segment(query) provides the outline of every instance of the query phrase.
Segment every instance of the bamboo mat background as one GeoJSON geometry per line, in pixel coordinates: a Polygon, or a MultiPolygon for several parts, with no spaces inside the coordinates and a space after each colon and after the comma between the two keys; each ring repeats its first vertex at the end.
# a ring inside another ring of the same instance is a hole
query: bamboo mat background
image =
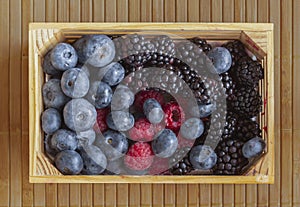
{"type": "Polygon", "coordinates": [[[0,206],[128,206],[164,206],[187,206],[300,206],[300,110],[300,0],[165,0],[22,0],[0,0],[0,93],[1,114],[0,129],[0,206]],[[136,22],[164,22],[275,22],[275,79],[276,95],[275,100],[276,110],[276,180],[274,185],[194,185],[129,184],[28,184],[28,88],[28,22],[126,22],[136,22]]]}

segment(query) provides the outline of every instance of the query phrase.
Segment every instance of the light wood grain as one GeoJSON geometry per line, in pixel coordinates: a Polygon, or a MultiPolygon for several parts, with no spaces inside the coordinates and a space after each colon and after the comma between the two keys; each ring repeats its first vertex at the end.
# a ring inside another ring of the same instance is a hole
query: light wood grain
{"type": "Polygon", "coordinates": [[[46,206],[50,207],[54,206],[53,207],[57,206],[58,201],[57,196],[58,195],[57,188],[57,184],[49,184],[49,183],[45,185],[46,190],[45,194],[46,194],[45,198],[46,196],[46,206]]]}
{"type": "Polygon", "coordinates": [[[167,206],[175,206],[176,202],[176,185],[172,184],[165,184],[164,187],[164,204],[167,206]]]}
{"type": "Polygon", "coordinates": [[[129,184],[129,194],[130,192],[129,201],[129,205],[132,206],[139,206],[141,197],[141,189],[140,184],[129,184]]]}
{"type": "Polygon", "coordinates": [[[117,21],[120,22],[128,22],[128,0],[124,0],[122,1],[116,1],[116,7],[117,21]]]}
{"type": "Polygon", "coordinates": [[[164,191],[165,185],[161,184],[153,184],[152,187],[152,205],[158,207],[160,206],[164,206],[165,193],[164,191]]]}
{"type": "Polygon", "coordinates": [[[164,20],[164,1],[162,0],[152,0],[152,21],[155,22],[163,22],[164,20]]]}
{"type": "Polygon", "coordinates": [[[141,188],[140,196],[141,196],[140,202],[141,206],[151,206],[152,204],[152,196],[153,198],[152,191],[152,184],[141,184],[140,188],[141,188]]]}
{"type": "Polygon", "coordinates": [[[152,20],[152,0],[141,0],[141,22],[151,22],[152,20]]]}
{"type": "MultiPolygon", "coordinates": [[[[128,196],[129,198],[129,192],[128,188],[129,188],[128,184],[117,184],[117,199],[116,197],[117,205],[120,206],[127,206],[129,205],[129,201],[128,196]]],[[[151,195],[150,197],[149,194],[147,198],[150,198],[151,200],[151,195]]],[[[151,189],[150,192],[151,194],[151,189]]]]}
{"type": "Polygon", "coordinates": [[[81,185],[79,184],[70,184],[70,190],[69,199],[69,203],[70,207],[77,206],[81,204],[81,185]]]}
{"type": "MultiPolygon", "coordinates": [[[[293,149],[293,183],[299,183],[300,181],[300,154],[298,148],[299,150],[300,144],[299,140],[300,134],[300,130],[294,130],[293,133],[293,144],[294,142],[293,149]]],[[[299,206],[300,204],[300,199],[298,195],[300,194],[300,189],[299,185],[297,185],[293,184],[293,192],[292,197],[293,201],[292,201],[294,206],[299,206]]]]}
{"type": "Polygon", "coordinates": [[[176,12],[175,14],[176,4],[176,0],[167,0],[166,2],[165,0],[164,9],[165,7],[164,14],[164,18],[165,22],[175,22],[176,20],[175,16],[176,12]]]}

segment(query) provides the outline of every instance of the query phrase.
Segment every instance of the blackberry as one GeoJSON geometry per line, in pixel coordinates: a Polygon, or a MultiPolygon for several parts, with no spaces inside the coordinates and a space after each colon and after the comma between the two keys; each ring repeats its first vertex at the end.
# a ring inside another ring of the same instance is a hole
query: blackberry
{"type": "Polygon", "coordinates": [[[230,175],[237,175],[242,173],[244,167],[249,163],[248,159],[243,156],[242,149],[244,142],[231,138],[233,139],[230,139],[224,140],[220,142],[215,150],[216,153],[218,157],[217,162],[213,170],[214,174],[216,174],[223,175],[221,174],[230,175]]]}
{"type": "Polygon", "coordinates": [[[228,72],[227,72],[220,74],[220,77],[223,84],[224,89],[225,87],[225,92],[227,96],[231,96],[233,94],[236,87],[236,85],[231,76],[228,72]]]}
{"type": "Polygon", "coordinates": [[[257,136],[261,137],[261,132],[262,132],[259,125],[256,121],[250,120],[252,119],[239,118],[237,122],[236,131],[236,135],[238,138],[239,139],[246,142],[247,141],[257,136]]]}
{"type": "Polygon", "coordinates": [[[173,64],[174,60],[174,57],[172,56],[167,55],[158,53],[155,53],[151,54],[150,60],[146,63],[146,66],[149,67],[163,67],[170,64],[173,64]]]}
{"type": "Polygon", "coordinates": [[[141,66],[135,66],[128,64],[123,58],[122,60],[118,61],[123,67],[125,70],[125,76],[126,76],[133,72],[137,71],[143,67],[141,66]]]}
{"type": "Polygon", "coordinates": [[[257,61],[252,60],[250,57],[241,57],[243,58],[239,59],[238,63],[234,69],[235,75],[237,81],[238,83],[243,85],[245,84],[249,86],[256,86],[259,84],[259,80],[263,79],[264,76],[263,71],[262,64],[257,61]]]}
{"type": "Polygon", "coordinates": [[[261,96],[260,96],[257,88],[253,88],[245,86],[241,86],[235,93],[234,95],[228,98],[229,106],[230,108],[243,116],[250,118],[257,116],[261,111],[262,109],[262,100],[261,96]]]}
{"type": "Polygon", "coordinates": [[[244,46],[243,43],[238,40],[233,40],[235,41],[231,41],[224,44],[221,46],[227,48],[231,54],[232,58],[232,66],[230,67],[234,67],[237,63],[240,58],[245,56],[249,56],[247,54],[244,46]]]}
{"type": "Polygon", "coordinates": [[[117,38],[113,40],[116,48],[116,58],[115,56],[116,61],[120,61],[123,58],[128,65],[135,67],[141,66],[149,60],[151,56],[150,57],[151,51],[152,53],[154,49],[154,45],[143,36],[138,34],[132,34],[124,36],[117,38]]]}
{"type": "Polygon", "coordinates": [[[172,157],[170,158],[169,163],[170,168],[169,170],[171,174],[176,175],[184,175],[192,171],[193,169],[193,168],[189,160],[189,154],[190,148],[188,147],[183,147],[185,148],[177,149],[176,151],[172,157]]]}
{"type": "Polygon", "coordinates": [[[189,39],[190,41],[199,47],[202,51],[206,53],[212,49],[212,47],[209,43],[208,44],[206,40],[198,37],[194,37],[194,38],[189,39]]]}
{"type": "Polygon", "coordinates": [[[237,131],[237,117],[231,112],[227,112],[225,124],[222,135],[222,139],[228,139],[234,136],[236,131],[237,131]]]}

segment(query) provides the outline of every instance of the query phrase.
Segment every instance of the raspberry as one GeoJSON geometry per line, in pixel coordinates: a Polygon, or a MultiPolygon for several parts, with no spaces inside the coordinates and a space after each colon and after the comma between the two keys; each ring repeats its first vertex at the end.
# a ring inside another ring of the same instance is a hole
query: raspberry
{"type": "Polygon", "coordinates": [[[173,130],[176,134],[179,130],[181,125],[184,121],[185,117],[185,115],[182,109],[178,104],[177,102],[171,101],[163,106],[163,109],[165,113],[165,118],[166,128],[173,130]]]}
{"type": "Polygon", "coordinates": [[[153,162],[154,158],[152,150],[150,144],[143,142],[138,142],[136,143],[130,147],[124,159],[124,162],[127,167],[134,170],[144,170],[149,168],[153,162]]]}
{"type": "Polygon", "coordinates": [[[149,169],[148,174],[153,175],[157,175],[161,174],[166,171],[168,170],[169,166],[169,160],[170,159],[166,158],[155,157],[153,163],[149,169]]]}
{"type": "Polygon", "coordinates": [[[149,90],[145,90],[141,91],[136,94],[135,99],[134,105],[139,109],[143,109],[143,105],[146,100],[150,98],[152,98],[156,100],[162,105],[164,101],[164,98],[162,93],[157,90],[151,89],[149,90]]]}
{"type": "Polygon", "coordinates": [[[107,124],[106,123],[106,117],[107,115],[110,111],[108,107],[101,109],[97,109],[97,120],[94,126],[94,130],[99,133],[106,131],[108,128],[107,124]]]}
{"type": "Polygon", "coordinates": [[[129,130],[129,135],[132,140],[137,141],[145,141],[147,142],[152,140],[155,134],[155,130],[153,125],[145,118],[140,118],[135,122],[134,127],[129,130]]]}

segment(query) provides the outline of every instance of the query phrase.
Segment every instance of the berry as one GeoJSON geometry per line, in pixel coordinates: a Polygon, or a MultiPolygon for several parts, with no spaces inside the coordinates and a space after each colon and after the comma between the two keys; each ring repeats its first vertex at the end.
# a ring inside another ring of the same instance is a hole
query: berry
{"type": "Polygon", "coordinates": [[[89,79],[86,73],[82,70],[78,68],[73,68],[64,72],[62,76],[61,82],[61,86],[64,93],[68,96],[72,98],[80,98],[86,95],[88,91],[90,86],[89,83],[89,79]]]}
{"type": "Polygon", "coordinates": [[[169,167],[168,162],[168,158],[164,158],[156,157],[155,155],[154,160],[150,168],[149,169],[148,174],[151,175],[158,175],[163,174],[167,171],[169,167]]]}
{"type": "Polygon", "coordinates": [[[46,74],[51,75],[60,75],[62,71],[58,70],[55,68],[53,66],[51,62],[51,51],[47,53],[44,57],[42,65],[43,70],[46,74]]]}
{"type": "Polygon", "coordinates": [[[120,63],[116,62],[113,62],[100,69],[98,76],[99,76],[100,80],[106,83],[111,86],[114,86],[118,84],[123,80],[125,75],[125,71],[123,67],[120,63]]]}
{"type": "Polygon", "coordinates": [[[173,131],[172,131],[169,129],[165,129],[163,130],[157,134],[151,144],[152,145],[152,149],[155,155],[162,158],[166,158],[172,156],[172,155],[176,150],[178,145],[178,141],[176,136],[173,131]]]}
{"type": "Polygon", "coordinates": [[[248,159],[243,156],[242,152],[243,142],[235,139],[236,138],[229,138],[231,139],[224,140],[220,142],[215,150],[216,153],[218,157],[217,162],[213,170],[215,175],[216,174],[237,175],[242,173],[243,168],[249,163],[248,159]]]}
{"type": "Polygon", "coordinates": [[[210,146],[206,145],[199,145],[194,147],[193,147],[190,153],[189,158],[191,163],[195,169],[201,169],[206,170],[210,169],[214,167],[217,161],[217,156],[216,154],[210,146]]]}
{"type": "Polygon", "coordinates": [[[124,156],[128,149],[128,141],[125,135],[122,133],[115,131],[111,130],[107,130],[107,131],[102,134],[104,135],[99,134],[96,139],[95,141],[95,145],[99,147],[103,151],[106,156],[108,160],[114,160],[124,156]]]}
{"type": "Polygon", "coordinates": [[[163,106],[163,109],[165,113],[165,118],[166,128],[173,130],[174,132],[178,132],[180,128],[182,123],[184,122],[185,116],[185,115],[182,109],[178,104],[178,103],[173,101],[168,103],[163,106]]]}
{"type": "Polygon", "coordinates": [[[180,132],[181,134],[184,138],[193,140],[199,137],[203,134],[204,130],[204,125],[201,119],[197,118],[189,118],[181,125],[180,132]]]}
{"type": "Polygon", "coordinates": [[[42,128],[44,132],[48,134],[52,134],[60,128],[62,122],[60,113],[55,109],[54,108],[51,108],[47,109],[43,112],[41,117],[42,123],[42,128]]]}
{"type": "Polygon", "coordinates": [[[231,55],[232,59],[232,66],[233,68],[241,57],[248,56],[247,54],[244,46],[243,43],[238,40],[234,40],[226,43],[221,46],[224,47],[228,49],[231,55]]]}
{"type": "Polygon", "coordinates": [[[104,67],[104,66],[109,64],[114,59],[116,51],[115,52],[115,47],[114,43],[108,36],[104,35],[86,35],[76,41],[73,45],[76,50],[78,54],[78,61],[84,64],[87,63],[95,67],[104,67]]]}
{"type": "Polygon", "coordinates": [[[51,139],[51,148],[57,151],[58,152],[66,150],[73,150],[77,149],[78,145],[78,140],[76,135],[77,134],[69,130],[64,129],[60,129],[54,133],[51,139]]]}
{"type": "Polygon", "coordinates": [[[72,68],[76,66],[78,58],[77,54],[75,50],[70,44],[64,43],[59,43],[52,49],[50,57],[53,67],[59,70],[64,71],[72,68]]]}
{"type": "Polygon", "coordinates": [[[152,152],[151,147],[148,143],[142,142],[138,142],[136,143],[130,147],[124,159],[124,162],[127,168],[128,167],[130,169],[140,171],[144,170],[149,168],[153,162],[154,157],[152,152]]]}
{"type": "Polygon", "coordinates": [[[155,99],[151,98],[145,101],[143,105],[143,109],[144,113],[147,118],[151,123],[156,124],[160,123],[163,119],[164,117],[164,113],[161,106],[155,99]]]}
{"type": "Polygon", "coordinates": [[[209,54],[207,54],[210,59],[211,60],[214,67],[214,71],[210,71],[212,72],[220,74],[225,72],[229,70],[231,66],[232,62],[231,55],[229,51],[226,48],[222,47],[216,47],[207,53],[209,54]]]}
{"type": "Polygon", "coordinates": [[[51,161],[54,161],[54,159],[56,155],[58,152],[54,149],[53,149],[51,145],[51,141],[52,135],[45,134],[44,139],[44,144],[45,154],[49,157],[51,161]]]}
{"type": "Polygon", "coordinates": [[[225,90],[226,95],[229,96],[233,95],[235,91],[236,87],[236,84],[231,76],[228,72],[227,72],[220,74],[220,77],[223,84],[223,86],[225,90]]]}
{"type": "Polygon", "coordinates": [[[230,138],[236,134],[237,129],[237,125],[238,121],[237,117],[234,113],[230,112],[227,112],[226,119],[223,131],[222,137],[223,139],[227,139],[230,138]]]}
{"type": "Polygon", "coordinates": [[[212,49],[212,47],[209,43],[208,44],[206,40],[198,37],[193,37],[195,38],[189,39],[189,40],[196,45],[201,49],[202,49],[202,51],[206,53],[212,49]]]}
{"type": "Polygon", "coordinates": [[[139,92],[135,95],[135,100],[134,105],[139,109],[143,109],[143,105],[146,100],[152,98],[156,100],[161,106],[164,102],[164,98],[163,95],[160,91],[153,89],[149,89],[151,90],[143,90],[139,92]]]}
{"type": "Polygon", "coordinates": [[[151,40],[152,45],[153,43],[155,53],[158,54],[162,54],[170,56],[174,56],[175,54],[175,44],[171,38],[169,36],[165,35],[159,35],[151,40]]]}
{"type": "Polygon", "coordinates": [[[51,107],[58,109],[60,109],[70,100],[63,92],[61,88],[61,84],[59,79],[51,79],[45,83],[44,84],[42,90],[43,100],[46,108],[51,107]]]}
{"type": "Polygon", "coordinates": [[[79,141],[79,145],[81,146],[92,145],[95,140],[96,136],[96,134],[94,130],[95,129],[91,129],[84,131],[75,133],[77,134],[77,138],[79,141]]]}
{"type": "Polygon", "coordinates": [[[102,151],[97,147],[93,145],[87,145],[89,146],[82,147],[80,148],[79,153],[81,156],[83,161],[83,165],[82,174],[89,175],[98,175],[102,173],[105,169],[107,165],[107,161],[106,157],[102,151]]]}
{"type": "Polygon", "coordinates": [[[101,108],[103,109],[99,109],[95,110],[97,111],[97,121],[94,127],[94,128],[98,133],[106,131],[108,128],[108,127],[106,123],[106,118],[110,111],[109,108],[101,108]]]}
{"type": "Polygon", "coordinates": [[[62,174],[67,175],[76,175],[80,173],[83,168],[83,161],[80,155],[76,152],[72,150],[66,150],[57,154],[55,158],[55,164],[57,168],[62,174]]]}
{"type": "Polygon", "coordinates": [[[183,175],[189,173],[193,168],[193,167],[189,160],[189,156],[188,154],[190,150],[190,147],[182,147],[184,148],[177,149],[173,156],[170,158],[169,163],[169,171],[174,175],[183,175]]]}
{"type": "Polygon", "coordinates": [[[136,119],[134,126],[134,127],[129,130],[129,136],[132,140],[137,141],[143,141],[147,142],[152,140],[155,134],[155,129],[153,125],[145,118],[141,118],[137,120],[136,119]]]}
{"type": "Polygon", "coordinates": [[[236,136],[240,139],[244,141],[247,141],[257,136],[261,136],[261,130],[259,124],[251,119],[243,117],[239,117],[237,121],[236,132],[236,136]]]}
{"type": "Polygon", "coordinates": [[[64,108],[63,113],[65,123],[68,127],[74,131],[85,131],[91,128],[92,128],[96,121],[97,113],[93,105],[90,104],[87,100],[83,99],[72,99],[72,100],[68,102],[64,108]]]}
{"type": "Polygon", "coordinates": [[[92,83],[89,91],[86,97],[89,102],[93,104],[97,109],[101,109],[106,107],[111,103],[112,97],[112,92],[113,94],[111,87],[107,84],[101,81],[96,81],[92,83]]]}
{"type": "Polygon", "coordinates": [[[129,109],[129,107],[133,104],[134,100],[134,94],[127,86],[123,85],[118,85],[113,94],[111,104],[111,109],[114,110],[124,110],[129,109]]]}
{"type": "Polygon", "coordinates": [[[134,119],[133,115],[128,112],[120,111],[112,111],[107,115],[106,120],[106,122],[109,128],[118,131],[126,131],[130,129],[134,126],[134,119]]]}
{"type": "Polygon", "coordinates": [[[258,137],[255,137],[251,139],[244,144],[242,150],[243,156],[247,158],[251,158],[259,156],[263,151],[265,148],[266,144],[264,140],[262,138],[258,137]]]}

